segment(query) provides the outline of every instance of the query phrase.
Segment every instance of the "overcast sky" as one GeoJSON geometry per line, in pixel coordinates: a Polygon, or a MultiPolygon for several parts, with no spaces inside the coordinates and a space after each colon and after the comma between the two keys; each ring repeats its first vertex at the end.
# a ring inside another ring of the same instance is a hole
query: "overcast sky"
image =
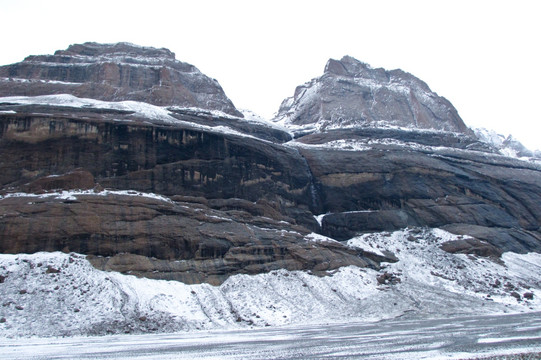
{"type": "Polygon", "coordinates": [[[194,65],[207,75],[217,79],[237,107],[248,109],[270,118],[284,98],[292,95],[296,86],[321,75],[328,59],[350,55],[375,67],[390,69],[400,68],[422,79],[437,93],[451,101],[468,126],[490,128],[507,135],[511,133],[531,149],[541,149],[541,116],[538,109],[541,104],[541,40],[541,0],[490,1],[478,0],[441,0],[303,1],[299,0],[249,1],[222,0],[173,1],[157,0],[147,1],[95,0],[91,1],[55,0],[0,0],[1,38],[0,65],[22,61],[27,55],[50,54],[71,44],[92,41],[108,43],[126,41],[145,46],[166,47],[176,53],[176,58],[194,65]]]}

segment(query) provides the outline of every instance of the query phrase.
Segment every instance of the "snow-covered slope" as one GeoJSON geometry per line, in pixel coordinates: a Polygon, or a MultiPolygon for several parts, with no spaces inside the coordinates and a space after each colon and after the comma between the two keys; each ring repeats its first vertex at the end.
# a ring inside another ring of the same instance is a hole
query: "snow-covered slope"
{"type": "Polygon", "coordinates": [[[505,156],[523,159],[524,160],[530,160],[541,159],[541,152],[537,151],[532,151],[528,149],[511,135],[506,136],[499,134],[495,131],[484,128],[474,128],[475,135],[483,142],[493,147],[496,151],[505,156]]]}
{"type": "Polygon", "coordinates": [[[76,108],[92,110],[99,109],[116,110],[122,112],[126,112],[142,118],[170,123],[179,121],[169,115],[169,113],[165,108],[142,102],[130,101],[110,102],[87,98],[82,98],[67,94],[54,94],[56,95],[26,96],[17,96],[0,98],[0,103],[17,104],[54,106],[70,108],[76,108]]]}
{"type": "MultiPolygon", "coordinates": [[[[447,253],[440,249],[441,243],[459,238],[444,231],[417,228],[388,233],[371,234],[351,239],[348,245],[376,254],[382,251],[392,251],[400,260],[379,271],[366,268],[345,267],[321,277],[306,272],[281,270],[259,275],[235,275],[218,287],[206,284],[190,285],[172,281],[142,279],[118,273],[97,271],[82,255],[59,253],[0,255],[0,290],[3,296],[0,311],[0,336],[42,336],[87,335],[128,332],[157,332],[329,322],[353,319],[371,321],[402,316],[442,317],[452,314],[466,314],[541,311],[541,255],[505,253],[500,262],[469,255],[447,253]]],[[[311,237],[320,241],[330,241],[321,236],[311,237]]]]}

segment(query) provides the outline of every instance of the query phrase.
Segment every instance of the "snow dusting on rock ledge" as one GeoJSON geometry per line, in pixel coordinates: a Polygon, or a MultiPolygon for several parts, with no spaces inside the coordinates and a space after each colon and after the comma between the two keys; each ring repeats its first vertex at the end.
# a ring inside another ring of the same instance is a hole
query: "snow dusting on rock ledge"
{"type": "Polygon", "coordinates": [[[9,193],[4,196],[0,195],[0,199],[19,197],[39,198],[43,199],[50,198],[62,200],[76,200],[78,196],[92,195],[99,196],[117,195],[132,196],[145,197],[167,202],[171,202],[171,200],[164,196],[152,193],[148,193],[132,190],[110,190],[106,189],[101,191],[89,190],[66,190],[49,192],[38,194],[17,192],[19,193],[9,193]]]}

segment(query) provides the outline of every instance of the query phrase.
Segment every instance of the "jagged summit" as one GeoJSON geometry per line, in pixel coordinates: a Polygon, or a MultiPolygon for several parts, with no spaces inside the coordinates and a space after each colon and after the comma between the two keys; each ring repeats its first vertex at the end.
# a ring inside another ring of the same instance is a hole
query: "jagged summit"
{"type": "Polygon", "coordinates": [[[450,102],[431,91],[427,84],[412,75],[401,70],[388,71],[381,68],[374,68],[349,56],[345,56],[340,60],[331,59],[327,62],[323,75],[297,87],[293,96],[284,100],[275,119],[294,129],[300,127],[320,130],[349,127],[383,127],[387,126],[439,130],[472,134],[450,102]]]}
{"type": "Polygon", "coordinates": [[[167,49],[140,46],[127,43],[106,44],[90,43],[70,45],[66,50],[56,51],[54,55],[36,55],[27,57],[23,62],[0,67],[0,96],[32,96],[58,94],[70,94],[79,97],[108,101],[134,100],[161,106],[170,106],[193,107],[211,110],[217,110],[236,116],[242,117],[216,80],[210,78],[200,72],[195,66],[176,60],[174,53],[167,49]]]}
{"type": "MultiPolygon", "coordinates": [[[[341,60],[329,59],[324,69],[324,73],[330,73],[341,76],[353,76],[360,73],[374,70],[369,64],[365,63],[354,58],[346,54],[341,60]]],[[[381,71],[379,72],[372,72],[373,75],[381,75],[381,71]]],[[[384,78],[385,76],[383,69],[377,69],[382,70],[384,78]]]]}

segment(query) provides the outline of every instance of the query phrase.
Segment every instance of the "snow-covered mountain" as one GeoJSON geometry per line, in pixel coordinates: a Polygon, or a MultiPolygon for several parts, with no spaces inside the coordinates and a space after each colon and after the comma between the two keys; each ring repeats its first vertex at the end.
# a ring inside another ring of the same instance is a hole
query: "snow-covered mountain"
{"type": "Polygon", "coordinates": [[[484,128],[475,128],[474,131],[476,136],[482,141],[492,146],[501,154],[505,156],[528,159],[541,159],[541,151],[532,151],[528,149],[511,135],[505,136],[494,131],[484,128]]]}
{"type": "MultiPolygon", "coordinates": [[[[331,59],[327,62],[323,75],[297,87],[293,96],[285,99],[273,120],[288,129],[294,134],[304,134],[312,132],[325,132],[332,129],[379,128],[390,128],[414,131],[436,131],[451,132],[468,136],[475,136],[482,142],[493,148],[486,151],[517,158],[539,158],[539,154],[529,150],[510,135],[505,138],[488,129],[470,129],[464,124],[457,111],[449,101],[430,90],[427,84],[414,76],[399,69],[390,71],[380,68],[375,68],[349,56],[345,56],[339,60],[331,59]]],[[[351,142],[345,148],[350,148],[351,142]]]]}
{"type": "Polygon", "coordinates": [[[428,317],[541,310],[541,168],[538,163],[519,159],[526,152],[511,140],[467,128],[450,102],[434,93],[422,81],[400,70],[375,69],[354,59],[329,60],[324,75],[298,87],[293,98],[285,100],[274,122],[235,109],[218,85],[164,49],[145,48],[123,43],[106,45],[89,43],[73,46],[54,55],[38,56],[0,69],[0,168],[0,291],[3,301],[0,311],[0,336],[40,336],[186,330],[354,320],[373,320],[403,316],[428,317]]]}

